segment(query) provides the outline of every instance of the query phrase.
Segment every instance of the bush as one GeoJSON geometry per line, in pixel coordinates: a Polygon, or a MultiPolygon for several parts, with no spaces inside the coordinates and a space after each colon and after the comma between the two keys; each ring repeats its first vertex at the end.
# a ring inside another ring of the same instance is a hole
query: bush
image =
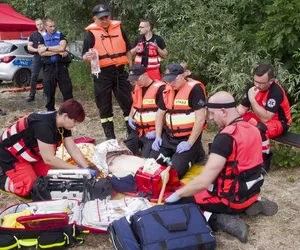
{"type": "Polygon", "coordinates": [[[69,70],[73,85],[73,88],[76,90],[85,92],[88,96],[93,96],[94,91],[93,86],[93,82],[90,69],[90,65],[81,61],[73,61],[70,66],[69,70]]]}
{"type": "Polygon", "coordinates": [[[280,144],[276,143],[272,144],[271,148],[274,155],[274,156],[272,160],[272,165],[274,165],[278,166],[282,168],[294,168],[300,166],[300,150],[295,148],[288,145],[280,144]]]}

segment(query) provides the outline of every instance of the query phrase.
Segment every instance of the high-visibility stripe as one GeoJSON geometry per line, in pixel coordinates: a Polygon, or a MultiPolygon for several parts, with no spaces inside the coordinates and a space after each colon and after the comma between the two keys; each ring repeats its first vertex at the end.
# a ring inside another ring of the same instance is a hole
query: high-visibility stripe
{"type": "Polygon", "coordinates": [[[260,175],[260,177],[254,180],[246,182],[246,183],[248,190],[255,184],[260,181],[264,179],[263,175],[260,175]]]}
{"type": "Polygon", "coordinates": [[[8,136],[8,132],[9,131],[5,130],[2,135],[2,140],[5,140],[8,136]]]}
{"type": "Polygon", "coordinates": [[[102,118],[100,119],[101,123],[112,122],[113,121],[113,117],[109,117],[107,118],[102,118]]]}
{"type": "Polygon", "coordinates": [[[156,113],[157,112],[153,112],[141,113],[136,112],[134,116],[134,119],[138,122],[143,122],[143,123],[147,122],[151,122],[155,121],[156,113]]]}
{"type": "Polygon", "coordinates": [[[129,117],[130,116],[125,116],[124,119],[126,121],[128,121],[129,117]]]}
{"type": "Polygon", "coordinates": [[[269,138],[268,140],[266,140],[262,142],[262,146],[269,146],[270,144],[269,138]]]}
{"type": "MultiPolygon", "coordinates": [[[[25,151],[21,154],[19,155],[25,160],[31,162],[37,162],[40,158],[39,156],[37,159],[32,157],[33,156],[31,156],[25,151]]],[[[19,152],[23,148],[20,143],[16,142],[18,143],[15,143],[12,147],[19,152]]]]}
{"type": "Polygon", "coordinates": [[[185,114],[175,114],[171,115],[167,113],[166,116],[166,123],[169,125],[171,125],[171,118],[172,120],[172,125],[185,125],[190,123],[194,123],[195,121],[195,113],[193,112],[187,115],[185,114]]]}

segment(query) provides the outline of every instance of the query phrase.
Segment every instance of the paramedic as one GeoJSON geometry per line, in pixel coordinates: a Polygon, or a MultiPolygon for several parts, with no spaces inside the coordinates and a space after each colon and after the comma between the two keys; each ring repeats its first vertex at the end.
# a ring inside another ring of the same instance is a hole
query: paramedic
{"type": "Polygon", "coordinates": [[[220,91],[209,98],[207,105],[210,119],[214,121],[221,129],[214,139],[210,149],[210,154],[207,162],[201,174],[196,177],[189,183],[166,199],[166,202],[195,202],[200,206],[201,210],[213,213],[209,221],[213,228],[215,224],[221,229],[237,237],[243,242],[247,242],[247,231],[246,226],[242,219],[237,214],[242,213],[244,211],[250,215],[261,213],[268,215],[274,215],[277,211],[277,206],[274,202],[268,201],[258,201],[261,187],[264,181],[261,171],[262,158],[261,147],[262,139],[258,128],[243,120],[237,111],[234,99],[228,92],[220,91]]]}
{"type": "Polygon", "coordinates": [[[58,111],[44,112],[35,112],[21,118],[5,130],[0,137],[0,166],[2,170],[2,176],[0,176],[0,189],[14,193],[20,196],[28,196],[32,186],[38,176],[43,176],[47,175],[48,170],[52,168],[59,169],[76,169],[78,168],[66,162],[55,156],[56,149],[62,142],[67,151],[80,168],[87,168],[88,165],[83,155],[72,138],[71,129],[84,120],[85,114],[82,105],[73,99],[69,100],[61,104],[58,111]]]}

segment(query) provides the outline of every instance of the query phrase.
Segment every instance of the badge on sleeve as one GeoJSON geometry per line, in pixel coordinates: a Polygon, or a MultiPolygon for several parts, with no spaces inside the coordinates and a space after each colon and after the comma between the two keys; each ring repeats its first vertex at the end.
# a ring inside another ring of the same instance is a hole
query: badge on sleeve
{"type": "Polygon", "coordinates": [[[276,104],[276,103],[275,99],[272,98],[268,100],[267,105],[269,108],[273,108],[276,104]]]}

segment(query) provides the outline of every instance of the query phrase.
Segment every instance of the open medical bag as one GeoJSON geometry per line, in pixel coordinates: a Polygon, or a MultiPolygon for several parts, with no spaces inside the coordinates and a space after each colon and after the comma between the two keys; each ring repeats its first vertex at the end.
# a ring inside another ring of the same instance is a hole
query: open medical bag
{"type": "Polygon", "coordinates": [[[130,223],[125,218],[112,222],[108,229],[108,231],[115,250],[137,250],[141,249],[146,250],[167,250],[172,249],[181,250],[190,250],[199,249],[212,250],[216,248],[216,241],[213,232],[209,227],[199,207],[195,204],[182,204],[176,205],[155,206],[146,210],[138,212],[131,216],[130,223]]]}
{"type": "Polygon", "coordinates": [[[119,200],[100,200],[98,199],[82,203],[76,200],[67,199],[24,203],[16,204],[11,206],[0,212],[0,250],[5,249],[17,249],[21,246],[35,246],[39,249],[64,249],[73,245],[84,242],[78,237],[80,232],[91,233],[107,233],[107,227],[112,221],[117,220],[124,216],[131,216],[134,212],[151,207],[151,205],[146,199],[140,198],[124,198],[119,200]]]}

